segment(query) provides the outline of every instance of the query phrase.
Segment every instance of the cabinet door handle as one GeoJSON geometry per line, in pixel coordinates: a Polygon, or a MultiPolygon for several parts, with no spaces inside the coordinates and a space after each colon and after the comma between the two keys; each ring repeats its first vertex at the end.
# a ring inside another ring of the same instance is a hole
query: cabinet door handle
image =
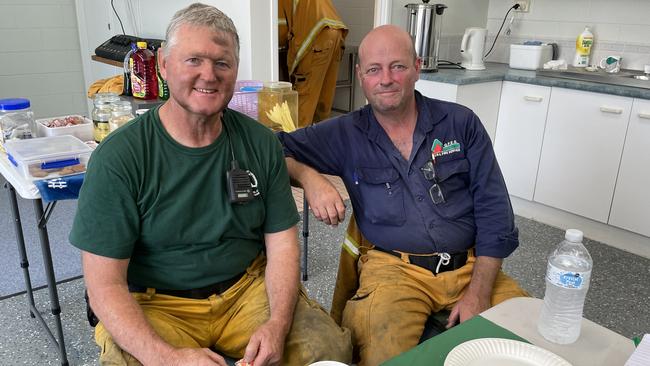
{"type": "Polygon", "coordinates": [[[525,97],[524,95],[524,100],[529,101],[536,102],[540,102],[544,99],[542,97],[538,96],[530,96],[526,95],[525,97]]]}
{"type": "Polygon", "coordinates": [[[599,110],[606,113],[621,114],[623,113],[623,109],[621,108],[604,106],[601,106],[599,110]]]}
{"type": "Polygon", "coordinates": [[[650,113],[642,112],[641,112],[638,114],[639,118],[648,119],[650,119],[650,113]]]}

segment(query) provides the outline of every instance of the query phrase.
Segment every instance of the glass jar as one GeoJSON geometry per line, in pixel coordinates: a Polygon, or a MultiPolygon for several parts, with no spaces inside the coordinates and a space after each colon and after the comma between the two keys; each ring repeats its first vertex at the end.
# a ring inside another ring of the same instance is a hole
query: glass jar
{"type": "Polygon", "coordinates": [[[24,139],[36,136],[36,128],[30,102],[28,99],[20,98],[10,98],[8,99],[0,99],[0,143],[13,138],[24,139]]]}
{"type": "Polygon", "coordinates": [[[279,82],[264,82],[262,89],[258,93],[258,118],[261,123],[270,128],[276,131],[283,131],[283,126],[277,120],[277,118],[274,119],[269,116],[275,110],[283,114],[288,115],[296,128],[298,127],[298,92],[292,89],[292,84],[289,82],[277,81],[279,82]],[[286,108],[284,106],[286,101],[286,108]]]}
{"type": "Polygon", "coordinates": [[[110,132],[109,124],[112,108],[112,103],[119,100],[119,96],[115,93],[97,93],[94,97],[94,107],[92,111],[92,117],[94,130],[93,131],[93,135],[95,142],[100,143],[110,132]]]}
{"type": "Polygon", "coordinates": [[[134,118],[132,111],[132,107],[130,102],[128,101],[119,100],[112,103],[112,108],[111,115],[109,119],[109,127],[111,133],[134,118]]]}

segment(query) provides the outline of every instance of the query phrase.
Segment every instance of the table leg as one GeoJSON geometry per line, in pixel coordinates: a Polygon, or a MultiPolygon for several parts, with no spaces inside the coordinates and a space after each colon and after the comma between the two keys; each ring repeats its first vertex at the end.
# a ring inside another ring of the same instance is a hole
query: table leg
{"type": "Polygon", "coordinates": [[[309,205],[306,198],[306,195],[303,190],[303,204],[304,202],[303,211],[303,228],[302,232],[303,238],[302,263],[302,280],[307,282],[308,278],[308,247],[309,225],[309,205]]]}
{"type": "Polygon", "coordinates": [[[30,315],[33,319],[35,316],[32,310],[35,306],[31,281],[29,271],[29,264],[27,256],[19,210],[17,202],[16,193],[14,187],[8,183],[5,183],[4,187],[8,190],[9,200],[14,222],[15,231],[20,259],[20,266],[22,269],[25,282],[27,298],[28,298],[28,306],[30,310],[30,315]]]}
{"type": "MultiPolygon", "coordinates": [[[[38,228],[45,272],[50,300],[51,312],[54,317],[57,335],[59,342],[55,339],[51,337],[54,342],[58,344],[61,361],[61,365],[68,365],[67,357],[64,338],[60,316],[61,310],[58,295],[53,267],[49,238],[46,225],[47,220],[43,220],[44,216],[43,205],[41,199],[33,200],[37,224],[39,223],[38,228]]],[[[51,336],[51,331],[47,328],[47,329],[51,336]]]]}

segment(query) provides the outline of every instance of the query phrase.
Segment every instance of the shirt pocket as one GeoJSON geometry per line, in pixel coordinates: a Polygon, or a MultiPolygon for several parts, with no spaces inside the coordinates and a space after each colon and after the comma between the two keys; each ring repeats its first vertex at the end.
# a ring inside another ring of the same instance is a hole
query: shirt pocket
{"type": "Polygon", "coordinates": [[[456,219],[473,212],[473,199],[469,189],[470,185],[469,172],[470,168],[469,161],[465,159],[454,160],[436,163],[435,167],[438,183],[442,191],[445,198],[445,202],[435,206],[441,216],[450,219],[456,219]]]}
{"type": "Polygon", "coordinates": [[[362,201],[362,207],[364,215],[372,224],[395,226],[402,226],[405,222],[404,191],[403,184],[397,171],[392,167],[384,168],[357,168],[356,173],[358,177],[359,189],[362,201]]]}

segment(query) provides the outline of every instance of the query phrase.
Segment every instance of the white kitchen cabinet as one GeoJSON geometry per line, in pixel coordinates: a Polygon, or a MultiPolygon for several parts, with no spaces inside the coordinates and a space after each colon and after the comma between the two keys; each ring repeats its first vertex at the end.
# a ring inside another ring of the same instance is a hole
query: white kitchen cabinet
{"type": "Polygon", "coordinates": [[[601,222],[607,223],[614,191],[616,179],[632,103],[632,98],[552,87],[549,108],[534,196],[535,201],[601,222]]]}
{"type": "Polygon", "coordinates": [[[427,97],[458,103],[472,109],[480,119],[487,131],[492,141],[494,141],[497,123],[498,109],[501,92],[502,81],[494,81],[481,83],[461,85],[423,80],[417,80],[415,88],[427,97]]]}
{"type": "Polygon", "coordinates": [[[531,201],[533,197],[545,126],[551,91],[551,87],[542,86],[505,81],[502,88],[495,140],[495,152],[510,194],[531,201]]]}
{"type": "Polygon", "coordinates": [[[609,222],[612,225],[645,235],[650,237],[650,109],[650,100],[634,99],[632,110],[618,176],[609,222]]]}

